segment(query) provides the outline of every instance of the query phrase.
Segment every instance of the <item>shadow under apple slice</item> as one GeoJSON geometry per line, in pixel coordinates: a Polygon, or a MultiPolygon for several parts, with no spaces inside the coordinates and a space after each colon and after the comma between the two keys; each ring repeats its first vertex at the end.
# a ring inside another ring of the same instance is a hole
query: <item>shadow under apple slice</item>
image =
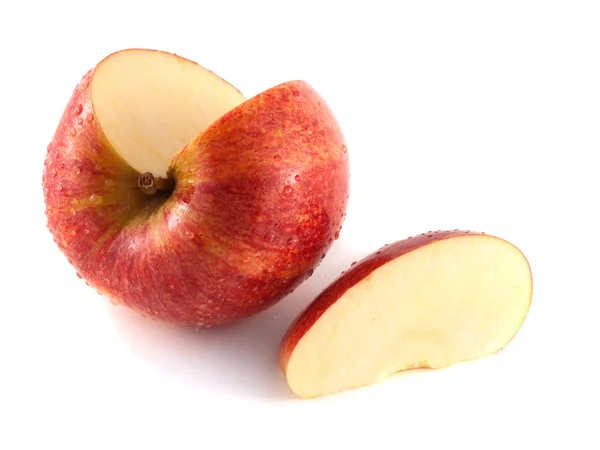
{"type": "Polygon", "coordinates": [[[259,397],[282,401],[295,398],[277,364],[277,355],[281,339],[292,321],[306,305],[354,261],[365,256],[368,252],[355,250],[346,242],[342,233],[339,240],[335,242],[327,256],[311,277],[289,295],[273,307],[241,322],[225,326],[198,330],[175,326],[146,318],[126,308],[108,304],[117,329],[134,353],[154,369],[163,372],[180,383],[189,383],[192,389],[218,390],[227,395],[259,397]]]}

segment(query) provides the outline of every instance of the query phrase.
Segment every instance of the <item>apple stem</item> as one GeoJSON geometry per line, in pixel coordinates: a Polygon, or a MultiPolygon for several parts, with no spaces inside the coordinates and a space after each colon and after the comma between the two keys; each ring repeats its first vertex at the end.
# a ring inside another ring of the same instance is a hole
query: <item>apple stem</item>
{"type": "Polygon", "coordinates": [[[157,177],[155,178],[153,174],[149,172],[145,172],[140,175],[138,179],[138,185],[145,194],[152,195],[159,191],[171,191],[175,188],[175,184],[174,179],[170,178],[163,178],[157,177]]]}

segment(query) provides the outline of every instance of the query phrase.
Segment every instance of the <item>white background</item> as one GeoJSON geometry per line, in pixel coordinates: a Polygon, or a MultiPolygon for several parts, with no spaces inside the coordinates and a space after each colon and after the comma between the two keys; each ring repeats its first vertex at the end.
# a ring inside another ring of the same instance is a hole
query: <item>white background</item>
{"type": "Polygon", "coordinates": [[[600,263],[598,153],[600,149],[600,3],[592,1],[438,1],[406,2],[248,1],[237,3],[218,1],[167,2],[3,2],[0,7],[0,119],[2,164],[0,222],[0,449],[83,449],[302,448],[453,448],[600,448],[599,343],[600,263]],[[218,73],[249,97],[282,82],[300,78],[312,84],[332,107],[345,133],[351,160],[351,199],[342,235],[312,278],[277,306],[236,326],[199,332],[181,330],[142,318],[100,297],[83,283],[56,248],[45,225],[41,178],[46,149],[70,94],[82,75],[110,52],[129,47],[157,48],[183,55],[218,73]],[[397,375],[376,386],[308,402],[293,397],[274,361],[280,338],[297,312],[354,260],[391,241],[434,229],[471,228],[504,237],[519,246],[529,259],[534,273],[534,298],[528,319],[515,340],[497,356],[441,371],[397,375]]]}

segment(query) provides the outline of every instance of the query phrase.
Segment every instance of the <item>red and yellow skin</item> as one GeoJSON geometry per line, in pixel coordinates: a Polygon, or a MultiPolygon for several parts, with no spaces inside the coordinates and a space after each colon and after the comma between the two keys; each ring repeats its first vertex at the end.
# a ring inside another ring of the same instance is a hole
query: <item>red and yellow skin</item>
{"type": "MultiPolygon", "coordinates": [[[[285,374],[288,363],[297,344],[320,317],[343,296],[345,292],[367,277],[377,269],[403,255],[438,241],[455,237],[486,234],[472,231],[450,230],[423,233],[417,236],[397,241],[383,247],[377,251],[370,254],[357,263],[353,263],[351,267],[337,278],[300,313],[289,327],[281,341],[278,358],[280,368],[285,374]]],[[[501,239],[493,236],[488,235],[492,239],[501,239]]]]}
{"type": "Polygon", "coordinates": [[[222,325],[256,313],[276,303],[311,275],[339,233],[345,216],[349,187],[348,155],[343,135],[332,113],[324,101],[307,83],[298,81],[282,84],[252,98],[222,117],[197,136],[174,157],[169,170],[175,190],[148,195],[138,187],[139,174],[120,158],[106,138],[95,116],[90,94],[93,70],[85,75],[71,97],[47,153],[43,182],[48,227],[60,249],[86,282],[116,303],[124,304],[145,315],[176,324],[202,326],[222,325]]]}

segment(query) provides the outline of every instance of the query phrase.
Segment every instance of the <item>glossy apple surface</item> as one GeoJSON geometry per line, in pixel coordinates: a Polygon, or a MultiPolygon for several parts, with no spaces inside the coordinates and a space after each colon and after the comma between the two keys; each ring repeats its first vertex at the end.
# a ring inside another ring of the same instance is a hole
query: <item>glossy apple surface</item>
{"type": "Polygon", "coordinates": [[[147,316],[174,323],[204,326],[224,324],[254,314],[277,302],[311,274],[338,235],[344,219],[348,195],[348,155],[342,132],[326,103],[305,81],[286,82],[247,100],[237,89],[197,64],[168,53],[134,48],[112,54],[84,76],[74,91],[47,152],[43,177],[47,224],[58,246],[86,282],[116,303],[124,304],[147,316]]]}
{"type": "Polygon", "coordinates": [[[510,342],[521,327],[528,312],[532,296],[532,275],[527,259],[514,245],[500,238],[471,232],[441,231],[396,242],[377,251],[351,267],[318,296],[299,316],[284,336],[280,349],[279,363],[293,392],[302,397],[311,398],[374,384],[397,372],[417,368],[439,369],[496,353],[510,342]]]}

